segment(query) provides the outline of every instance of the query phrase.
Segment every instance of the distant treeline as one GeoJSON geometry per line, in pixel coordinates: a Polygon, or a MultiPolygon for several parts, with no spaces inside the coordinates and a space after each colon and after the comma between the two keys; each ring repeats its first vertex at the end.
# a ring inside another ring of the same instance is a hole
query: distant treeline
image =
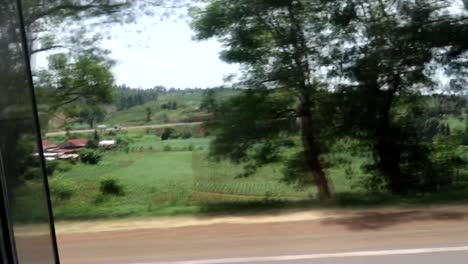
{"type": "Polygon", "coordinates": [[[429,104],[431,113],[433,115],[452,115],[457,116],[463,114],[464,109],[467,107],[468,101],[468,96],[452,95],[447,95],[435,94],[430,97],[432,99],[429,104]]]}
{"type": "Polygon", "coordinates": [[[186,88],[182,89],[178,88],[167,88],[163,86],[156,86],[152,88],[146,89],[132,88],[125,85],[120,85],[117,89],[115,101],[116,107],[118,111],[125,110],[137,106],[142,105],[148,102],[158,100],[159,95],[164,94],[175,93],[179,92],[184,94],[189,93],[199,92],[210,89],[221,89],[224,87],[201,88],[197,87],[193,88],[186,88]]]}

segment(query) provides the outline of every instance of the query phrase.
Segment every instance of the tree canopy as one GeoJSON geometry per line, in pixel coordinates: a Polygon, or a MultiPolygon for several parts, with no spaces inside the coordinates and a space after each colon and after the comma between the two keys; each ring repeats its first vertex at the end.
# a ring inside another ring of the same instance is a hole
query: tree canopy
{"type": "MultiPolygon", "coordinates": [[[[436,164],[430,161],[432,146],[423,140],[419,122],[424,113],[420,94],[426,94],[437,89],[447,89],[453,91],[465,90],[466,71],[460,60],[466,61],[466,40],[462,37],[468,28],[467,15],[453,15],[445,9],[450,7],[450,1],[350,1],[335,17],[348,18],[339,20],[336,30],[348,43],[338,45],[333,54],[336,74],[349,81],[340,85],[340,90],[346,100],[342,103],[352,107],[343,112],[349,114],[345,119],[351,127],[355,127],[357,133],[369,142],[373,148],[375,163],[368,168],[384,178],[388,188],[392,193],[403,194],[415,188],[423,188],[427,182],[444,176],[437,174],[436,164]],[[446,78],[452,78],[452,86],[444,88],[439,86],[436,73],[442,64],[445,70],[446,78]],[[348,9],[354,9],[350,17],[348,9]]],[[[432,186],[438,185],[431,182],[432,186]]]]}
{"type": "Polygon", "coordinates": [[[323,87],[316,72],[319,68],[315,62],[321,59],[321,48],[317,48],[327,37],[322,33],[326,25],[321,14],[326,9],[316,1],[294,1],[290,0],[278,1],[263,0],[259,1],[206,1],[206,6],[193,10],[193,27],[197,33],[196,38],[201,39],[215,37],[225,44],[225,49],[221,55],[223,60],[233,63],[241,63],[244,67],[244,81],[239,85],[249,90],[243,95],[245,100],[231,100],[230,107],[238,116],[233,119],[227,119],[224,111],[219,125],[223,127],[213,145],[213,149],[245,156],[255,155],[250,159],[265,162],[271,159],[262,160],[257,152],[265,154],[274,151],[272,140],[277,140],[285,130],[289,130],[297,118],[300,122],[301,136],[303,149],[302,153],[307,177],[318,186],[320,195],[328,198],[332,194],[320,157],[322,150],[321,143],[318,139],[322,129],[314,121],[317,115],[317,97],[313,96],[323,87]],[[247,129],[237,129],[247,124],[253,124],[247,129]],[[254,126],[268,133],[259,133],[254,126]],[[311,31],[318,32],[315,36],[309,35],[311,31]],[[278,122],[288,124],[288,126],[280,126],[278,122]],[[266,110],[260,111],[259,106],[264,106],[266,110]],[[233,121],[233,126],[227,125],[233,121]]]}
{"type": "Polygon", "coordinates": [[[138,18],[144,15],[163,15],[172,9],[183,6],[185,1],[181,0],[165,0],[143,1],[122,0],[114,1],[86,0],[60,0],[56,1],[34,0],[28,0],[23,2],[23,11],[25,19],[25,23],[29,36],[30,48],[31,54],[60,48],[73,49],[77,46],[74,40],[85,32],[89,34],[93,32],[93,28],[99,27],[102,34],[103,26],[107,25],[131,23],[136,22],[138,18]]]}
{"type": "Polygon", "coordinates": [[[369,146],[373,154],[373,163],[367,166],[368,171],[383,181],[386,189],[396,194],[405,194],[413,188],[436,188],[441,185],[438,166],[451,159],[450,155],[434,160],[439,148],[435,147],[433,136],[427,142],[422,135],[427,106],[421,95],[445,91],[459,94],[466,90],[466,74],[468,17],[465,11],[453,12],[453,1],[424,1],[356,0],[342,1],[320,0],[309,1],[291,0],[273,1],[269,0],[249,1],[205,0],[192,9],[193,25],[197,39],[218,38],[225,46],[220,58],[231,63],[240,63],[243,67],[243,79],[236,85],[245,91],[238,97],[216,105],[214,111],[216,118],[211,125],[216,134],[212,146],[212,156],[247,162],[250,170],[264,163],[279,161],[275,154],[285,154],[280,148],[285,145],[275,142],[297,127],[301,140],[301,151],[295,155],[282,155],[281,160],[292,160],[287,165],[296,164],[302,174],[300,182],[316,183],[320,195],[326,197],[332,194],[321,158],[334,138],[345,135],[357,138],[369,146]],[[449,87],[440,87],[437,74],[442,68],[450,83],[449,87]]]}
{"type": "Polygon", "coordinates": [[[45,125],[52,116],[61,113],[67,118],[77,119],[88,124],[93,127],[95,123],[103,120],[106,113],[104,106],[113,102],[115,95],[115,88],[114,77],[110,69],[111,65],[107,60],[97,56],[82,54],[73,57],[68,54],[54,54],[49,57],[49,68],[37,72],[36,83],[36,93],[38,97],[39,109],[42,113],[43,125],[45,125]]]}

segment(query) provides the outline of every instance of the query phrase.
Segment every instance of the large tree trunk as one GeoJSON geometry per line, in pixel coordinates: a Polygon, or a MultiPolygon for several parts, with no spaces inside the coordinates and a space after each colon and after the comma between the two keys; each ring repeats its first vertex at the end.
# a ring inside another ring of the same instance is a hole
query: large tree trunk
{"type": "Polygon", "coordinates": [[[395,137],[391,123],[391,110],[395,96],[395,91],[388,91],[383,95],[385,98],[380,114],[381,118],[378,122],[377,133],[377,141],[375,142],[374,149],[378,159],[377,164],[377,171],[383,176],[387,183],[387,189],[393,194],[398,195],[402,195],[406,194],[406,187],[402,177],[400,165],[401,149],[395,137]]]}
{"type": "Polygon", "coordinates": [[[325,173],[322,165],[320,161],[320,149],[315,137],[311,112],[310,106],[304,108],[301,118],[301,128],[302,140],[304,151],[304,157],[308,171],[313,179],[318,189],[319,195],[322,198],[330,198],[332,195],[328,180],[325,173]]]}
{"type": "Polygon", "coordinates": [[[387,189],[393,194],[398,195],[402,195],[406,194],[407,189],[402,178],[400,166],[400,158],[401,152],[399,146],[384,135],[378,140],[375,146],[375,151],[378,156],[377,168],[379,172],[385,179],[387,183],[387,189]]]}
{"type": "Polygon", "coordinates": [[[299,109],[301,122],[301,133],[304,151],[304,157],[307,168],[317,187],[320,197],[329,199],[332,195],[329,183],[320,160],[321,150],[316,138],[317,132],[314,126],[312,115],[313,100],[311,95],[315,88],[311,81],[310,75],[312,71],[309,62],[309,48],[306,41],[303,25],[303,21],[301,21],[300,16],[303,6],[301,1],[291,1],[289,8],[289,16],[291,24],[291,33],[294,37],[292,42],[293,50],[291,55],[292,61],[291,67],[296,69],[293,83],[298,86],[298,90],[301,96],[300,97],[301,104],[299,109]]]}

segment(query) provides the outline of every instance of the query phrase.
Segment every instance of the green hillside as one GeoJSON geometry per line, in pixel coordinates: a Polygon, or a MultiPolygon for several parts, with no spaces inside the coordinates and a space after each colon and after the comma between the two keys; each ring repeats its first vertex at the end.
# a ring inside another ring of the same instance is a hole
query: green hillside
{"type": "MultiPolygon", "coordinates": [[[[192,91],[188,92],[180,91],[162,94],[155,100],[142,105],[133,107],[126,110],[111,112],[103,123],[110,125],[133,126],[153,124],[175,123],[186,122],[194,122],[206,120],[208,113],[200,109],[200,105],[202,101],[205,91],[192,91]],[[147,122],[147,108],[149,107],[153,114],[150,122],[147,122]],[[166,106],[171,105],[169,110],[166,106]]],[[[215,92],[218,98],[234,96],[237,92],[233,90],[226,89],[215,92]]]]}

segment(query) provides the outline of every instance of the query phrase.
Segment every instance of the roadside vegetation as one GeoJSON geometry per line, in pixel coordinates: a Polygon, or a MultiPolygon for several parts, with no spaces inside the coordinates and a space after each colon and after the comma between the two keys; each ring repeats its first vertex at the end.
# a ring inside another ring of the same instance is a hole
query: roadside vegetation
{"type": "MultiPolygon", "coordinates": [[[[466,70],[468,55],[466,1],[454,5],[450,0],[432,1],[351,0],[342,2],[323,0],[257,0],[201,0],[192,2],[189,15],[196,41],[215,39],[222,43],[221,59],[228,63],[241,65],[239,74],[228,87],[185,88],[181,89],[158,86],[148,89],[133,89],[124,85],[117,87],[111,70],[114,64],[109,51],[99,48],[99,37],[89,38],[89,34],[74,36],[84,45],[48,55],[49,67],[37,73],[35,79],[43,132],[87,128],[95,133],[69,134],[46,139],[57,144],[72,138],[87,138],[94,143],[81,152],[78,159],[51,161],[47,167],[54,210],[57,219],[79,219],[188,214],[240,213],[265,209],[324,206],[370,206],[448,203],[465,203],[468,199],[468,74],[466,70]],[[116,141],[116,146],[108,149],[97,149],[98,139],[116,141]],[[148,125],[167,125],[157,129],[148,125]]],[[[25,169],[18,177],[18,202],[33,201],[38,180],[37,161],[31,158],[34,148],[23,144],[21,137],[7,143],[10,149],[26,153],[20,163],[36,166],[36,171],[25,169]]],[[[76,19],[85,14],[95,19],[107,15],[142,8],[149,8],[150,4],[128,5],[78,12],[76,19]]],[[[16,213],[16,217],[30,219],[36,209],[31,203],[30,210],[16,213]]],[[[61,21],[59,16],[50,21],[61,21]]]]}
{"type": "MultiPolygon", "coordinates": [[[[467,166],[456,171],[457,177],[449,187],[440,189],[435,193],[427,192],[415,193],[405,196],[392,196],[385,191],[381,182],[377,182],[365,168],[372,160],[371,152],[360,145],[358,139],[344,138],[336,141],[323,159],[330,182],[333,186],[334,197],[330,199],[321,199],[316,189],[303,185],[299,182],[288,182],[287,173],[293,173],[281,161],[259,168],[249,175],[245,175],[245,165],[226,160],[218,160],[209,154],[211,143],[215,137],[203,124],[189,124],[168,128],[135,129],[127,131],[98,132],[100,138],[116,139],[119,144],[116,148],[108,150],[86,150],[87,155],[97,152],[100,157],[96,164],[82,161],[61,161],[48,163],[49,181],[54,211],[56,219],[92,219],[101,218],[166,216],[186,214],[205,215],[265,212],[272,210],[285,209],[326,208],[382,206],[402,206],[461,203],[468,202],[468,187],[467,166]]],[[[465,123],[460,121],[467,116],[463,113],[459,115],[446,115],[446,123],[457,141],[465,128],[465,123]]],[[[94,137],[89,134],[72,134],[68,136],[48,137],[49,141],[58,143],[69,138],[94,137]]],[[[32,200],[34,180],[27,180],[28,188],[18,190],[24,195],[24,201],[32,200]]],[[[462,160],[468,161],[468,152],[463,144],[457,144],[457,154],[462,160]]],[[[294,155],[301,147],[292,145],[285,150],[286,155],[294,155]]],[[[192,105],[200,105],[205,101],[201,95],[192,105]]],[[[300,142],[300,136],[291,136],[291,141],[300,142]]],[[[226,95],[223,100],[229,100],[231,93],[227,91],[226,95]]],[[[177,92],[170,96],[177,99],[177,92]]],[[[180,97],[187,96],[180,92],[180,97]]],[[[132,117],[139,118],[139,114],[132,117]]]]}

